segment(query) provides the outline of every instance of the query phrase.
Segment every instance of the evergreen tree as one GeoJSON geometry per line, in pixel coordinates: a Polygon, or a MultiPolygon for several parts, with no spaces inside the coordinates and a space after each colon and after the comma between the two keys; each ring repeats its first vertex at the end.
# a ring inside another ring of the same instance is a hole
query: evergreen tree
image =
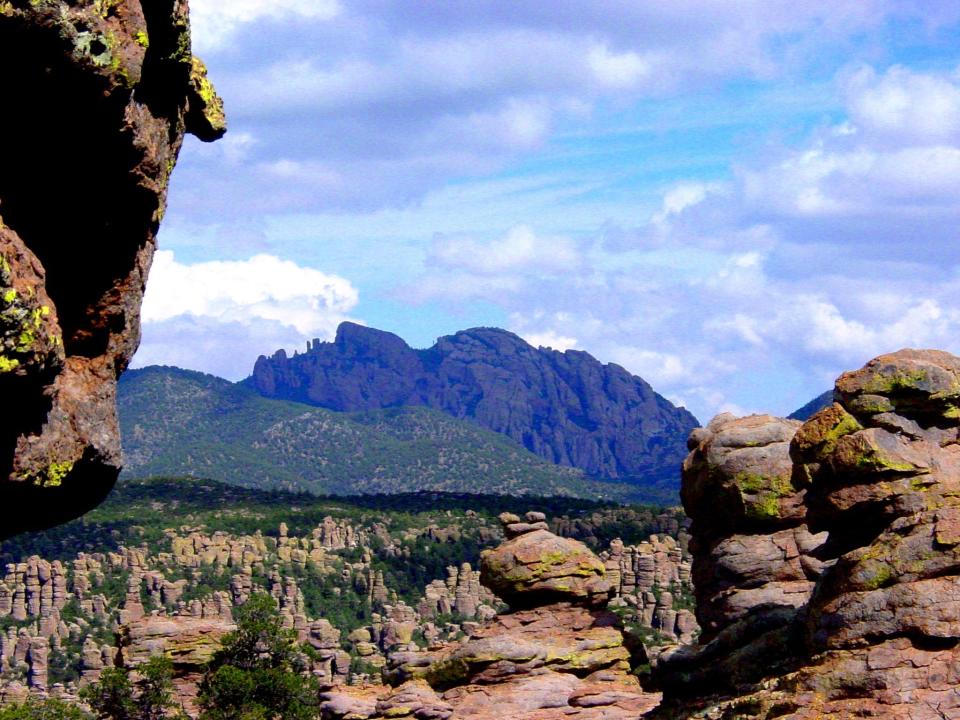
{"type": "Polygon", "coordinates": [[[181,713],[171,714],[177,706],[172,696],[173,665],[170,659],[164,656],[154,656],[137,669],[142,678],[135,687],[126,668],[108,668],[102,671],[99,681],[81,690],[80,696],[91,708],[101,720],[166,720],[171,717],[179,719],[186,717],[181,713]]]}
{"type": "Polygon", "coordinates": [[[307,668],[304,655],[297,646],[294,632],[283,629],[274,599],[265,593],[256,593],[236,611],[237,630],[223,637],[223,647],[213,657],[200,687],[199,703],[202,709],[201,720],[311,720],[319,716],[319,685],[316,679],[306,674],[307,668]]]}
{"type": "Polygon", "coordinates": [[[21,703],[0,706],[0,720],[92,720],[92,716],[77,707],[58,700],[51,699],[45,700],[33,698],[21,703]]]}

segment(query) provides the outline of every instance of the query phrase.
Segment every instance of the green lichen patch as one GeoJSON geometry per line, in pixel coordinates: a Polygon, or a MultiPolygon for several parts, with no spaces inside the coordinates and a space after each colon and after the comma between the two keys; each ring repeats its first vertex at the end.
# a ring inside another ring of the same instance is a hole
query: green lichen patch
{"type": "Polygon", "coordinates": [[[862,569],[858,578],[860,586],[866,590],[875,590],[890,584],[896,575],[892,568],[887,564],[880,562],[870,562],[862,569]]]}
{"type": "Polygon", "coordinates": [[[73,469],[74,465],[74,461],[53,461],[38,471],[30,473],[21,474],[18,479],[39,487],[48,488],[59,487],[73,469]]]}
{"type": "Polygon", "coordinates": [[[792,450],[797,458],[804,462],[820,461],[832,453],[840,439],[863,429],[857,419],[838,404],[833,405],[823,409],[810,418],[797,432],[792,441],[792,450]]]}
{"type": "Polygon", "coordinates": [[[750,519],[758,521],[767,521],[781,518],[780,499],[788,497],[796,492],[789,477],[777,475],[767,476],[745,472],[741,472],[736,475],[733,480],[740,493],[745,515],[750,519]]]}
{"type": "Polygon", "coordinates": [[[893,367],[886,371],[881,371],[876,373],[864,383],[863,389],[866,393],[882,395],[894,395],[906,392],[924,392],[929,381],[928,372],[922,369],[908,370],[897,367],[893,367]]]}
{"type": "Polygon", "coordinates": [[[224,110],[223,102],[208,77],[206,66],[200,58],[192,55],[191,62],[190,83],[191,89],[189,100],[188,130],[202,140],[213,140],[218,138],[226,132],[227,125],[224,110]]]}
{"type": "Polygon", "coordinates": [[[90,31],[85,31],[77,34],[74,44],[78,54],[87,58],[95,65],[102,68],[112,68],[117,61],[112,51],[114,41],[106,34],[90,31]]]}
{"type": "Polygon", "coordinates": [[[0,375],[14,372],[26,367],[41,365],[49,361],[52,348],[56,346],[56,342],[45,334],[45,321],[52,312],[49,306],[40,304],[32,287],[18,289],[13,286],[13,277],[9,261],[0,255],[0,375]]]}

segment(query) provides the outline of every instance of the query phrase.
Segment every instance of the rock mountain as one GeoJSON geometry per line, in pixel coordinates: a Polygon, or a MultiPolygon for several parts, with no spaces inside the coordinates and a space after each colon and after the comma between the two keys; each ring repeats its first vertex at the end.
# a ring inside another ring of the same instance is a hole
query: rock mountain
{"type": "Polygon", "coordinates": [[[440,338],[433,347],[416,351],[394,334],[350,323],[342,323],[332,343],[313,341],[306,352],[290,357],[283,351],[258,359],[252,375],[246,382],[264,396],[298,401],[340,411],[356,411],[409,406],[427,406],[506,435],[551,462],[580,468],[594,477],[645,482],[675,475],[685,453],[684,439],[699,423],[691,413],[675,406],[654,391],[647,382],[614,364],[603,364],[585,352],[533,347],[511,332],[493,328],[474,328],[440,338]]]}

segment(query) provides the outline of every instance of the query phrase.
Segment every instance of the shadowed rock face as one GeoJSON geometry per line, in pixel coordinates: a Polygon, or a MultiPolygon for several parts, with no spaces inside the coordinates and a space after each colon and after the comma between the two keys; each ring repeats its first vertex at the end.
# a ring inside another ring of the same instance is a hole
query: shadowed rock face
{"type": "Polygon", "coordinates": [[[677,652],[657,668],[666,698],[654,718],[721,717],[765,718],[876,717],[911,720],[960,716],[960,465],[960,358],[935,350],[903,350],[877,359],[837,380],[833,402],[800,425],[772,418],[718,418],[691,438],[692,452],[685,463],[683,496],[693,522],[694,579],[706,644],[677,652]],[[738,522],[738,493],[746,509],[757,494],[741,492],[746,481],[751,488],[777,487],[776,512],[749,524],[738,522]],[[702,502],[708,484],[719,501],[713,521],[702,502]],[[741,533],[736,545],[754,548],[746,559],[728,543],[741,533]],[[778,590],[803,581],[791,602],[778,590]],[[750,451],[751,462],[733,462],[733,455],[750,451]],[[786,531],[793,532],[795,548],[787,542],[786,531]]]}
{"type": "Polygon", "coordinates": [[[484,427],[506,435],[551,462],[580,468],[595,477],[628,479],[673,479],[684,452],[683,439],[698,423],[692,415],[655,393],[648,383],[614,364],[603,364],[584,352],[534,348],[513,333],[493,328],[476,328],[440,338],[429,350],[414,350],[394,334],[343,322],[333,343],[314,342],[307,353],[288,357],[282,350],[269,358],[260,356],[248,382],[264,396],[305,402],[343,412],[416,405],[434,408],[459,418],[470,418],[484,427]]]}
{"type": "Polygon", "coordinates": [[[204,65],[191,55],[187,3],[177,0],[0,0],[0,60],[4,106],[0,121],[0,390],[6,410],[0,418],[0,502],[9,509],[0,537],[67,521],[97,504],[112,487],[120,467],[120,448],[115,406],[115,382],[139,344],[139,308],[165,203],[167,184],[186,130],[209,142],[225,132],[222,105],[206,77],[204,65]]]}

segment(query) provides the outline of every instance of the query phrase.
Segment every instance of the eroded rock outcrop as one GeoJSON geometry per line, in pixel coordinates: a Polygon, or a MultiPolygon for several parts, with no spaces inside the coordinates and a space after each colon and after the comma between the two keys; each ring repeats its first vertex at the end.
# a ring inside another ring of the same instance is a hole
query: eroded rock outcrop
{"type": "Polygon", "coordinates": [[[735,419],[722,416],[691,438],[692,452],[684,466],[684,499],[693,523],[694,579],[706,644],[664,658],[657,669],[666,701],[653,717],[785,717],[801,719],[825,717],[873,717],[913,719],[960,717],[960,444],[960,358],[938,351],[905,350],[878,358],[837,380],[833,402],[800,425],[768,417],[735,419]],[[709,486],[718,510],[712,516],[700,502],[709,486]],[[739,550],[752,546],[748,557],[739,550]]]}
{"type": "Polygon", "coordinates": [[[7,409],[0,420],[0,500],[10,511],[0,530],[0,537],[69,520],[96,505],[113,486],[121,461],[115,405],[116,382],[139,343],[139,308],[165,204],[167,186],[185,131],[209,142],[225,132],[222,106],[200,61],[191,54],[186,1],[8,0],[0,3],[0,66],[11,69],[3,74],[4,110],[0,115],[0,216],[0,391],[7,409]]]}
{"type": "Polygon", "coordinates": [[[632,657],[617,617],[597,606],[608,597],[611,586],[605,577],[605,565],[581,542],[557,537],[546,531],[542,513],[528,513],[525,519],[507,514],[500,516],[509,538],[503,545],[482,555],[481,578],[485,585],[510,603],[511,610],[472,630],[467,639],[427,650],[392,654],[385,675],[394,688],[335,688],[324,695],[323,718],[400,718],[439,719],[516,717],[528,720],[613,720],[635,718],[656,704],[659,696],[645,692],[630,671],[632,657]]]}
{"type": "Polygon", "coordinates": [[[118,634],[119,648],[115,664],[134,671],[153,656],[164,655],[172,660],[174,673],[174,696],[178,704],[190,713],[196,713],[195,703],[198,692],[198,686],[209,661],[221,646],[222,637],[236,628],[232,623],[219,618],[210,619],[182,616],[168,617],[152,616],[138,619],[120,627],[118,634]]]}

